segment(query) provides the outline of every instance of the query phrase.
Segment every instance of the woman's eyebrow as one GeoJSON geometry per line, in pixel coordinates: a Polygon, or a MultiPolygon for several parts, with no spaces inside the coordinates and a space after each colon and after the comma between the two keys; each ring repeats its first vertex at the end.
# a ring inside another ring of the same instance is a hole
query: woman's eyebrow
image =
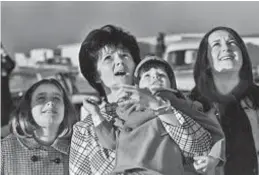
{"type": "Polygon", "coordinates": [[[99,56],[100,60],[106,59],[105,58],[110,56],[112,54],[107,52],[105,53],[100,53],[99,56]]]}
{"type": "Polygon", "coordinates": [[[46,95],[46,92],[42,92],[40,93],[39,93],[35,96],[41,96],[46,95]]]}
{"type": "Polygon", "coordinates": [[[57,92],[55,93],[53,93],[53,95],[62,97],[62,94],[57,92]]]}
{"type": "Polygon", "coordinates": [[[211,43],[219,42],[221,40],[219,39],[215,39],[217,40],[213,40],[211,43]]]}
{"type": "MultiPolygon", "coordinates": [[[[47,94],[47,92],[42,92],[38,94],[37,93],[36,97],[41,96],[43,96],[47,94]]],[[[53,93],[52,94],[52,95],[57,96],[63,97],[62,96],[62,94],[57,92],[53,93]]]]}
{"type": "Polygon", "coordinates": [[[228,40],[232,40],[231,41],[233,40],[236,41],[236,39],[234,37],[230,36],[228,40]]]}

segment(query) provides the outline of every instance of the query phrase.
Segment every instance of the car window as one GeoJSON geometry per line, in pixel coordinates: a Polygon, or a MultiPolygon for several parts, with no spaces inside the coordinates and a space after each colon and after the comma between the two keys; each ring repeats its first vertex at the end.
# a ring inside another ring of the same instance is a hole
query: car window
{"type": "Polygon", "coordinates": [[[173,69],[177,69],[183,67],[193,67],[194,63],[195,63],[197,54],[197,50],[195,49],[189,49],[187,50],[182,50],[169,52],[167,58],[168,62],[171,66],[173,69]]]}
{"type": "Polygon", "coordinates": [[[186,50],[185,53],[185,63],[188,64],[194,65],[193,64],[195,63],[197,55],[197,50],[186,50]]]}

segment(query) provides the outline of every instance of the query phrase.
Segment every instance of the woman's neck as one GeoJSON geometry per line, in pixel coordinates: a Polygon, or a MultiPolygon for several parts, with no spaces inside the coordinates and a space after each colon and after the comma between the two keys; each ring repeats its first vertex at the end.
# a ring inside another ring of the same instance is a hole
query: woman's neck
{"type": "Polygon", "coordinates": [[[213,75],[213,79],[217,90],[223,95],[229,94],[238,84],[240,80],[238,72],[227,72],[219,73],[214,72],[213,75]]]}
{"type": "Polygon", "coordinates": [[[37,129],[34,133],[34,137],[35,135],[36,140],[42,144],[46,145],[50,145],[56,140],[59,127],[60,126],[50,126],[48,127],[41,128],[37,129]]]}
{"type": "Polygon", "coordinates": [[[105,92],[107,99],[108,102],[111,103],[119,101],[118,100],[118,94],[117,93],[119,89],[117,88],[110,88],[104,87],[105,92]]]}
{"type": "Polygon", "coordinates": [[[107,101],[110,103],[117,102],[118,98],[117,97],[117,93],[116,92],[118,91],[114,90],[112,91],[109,92],[111,93],[106,93],[107,95],[106,94],[107,98],[107,101]]]}

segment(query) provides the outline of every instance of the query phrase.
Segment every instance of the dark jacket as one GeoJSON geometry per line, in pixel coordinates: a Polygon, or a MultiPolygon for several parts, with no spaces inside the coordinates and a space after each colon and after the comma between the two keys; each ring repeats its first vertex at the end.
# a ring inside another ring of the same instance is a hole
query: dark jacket
{"type": "MultiPolygon", "coordinates": [[[[190,99],[198,101],[203,104],[204,111],[212,116],[219,121],[226,137],[226,163],[224,167],[221,171],[226,175],[237,175],[250,174],[257,175],[258,169],[258,154],[256,154],[259,150],[259,108],[255,108],[251,100],[249,100],[248,96],[242,98],[237,104],[233,105],[220,105],[220,103],[209,101],[203,96],[199,94],[196,88],[194,88],[190,95],[190,99]],[[243,117],[237,119],[237,114],[242,114],[243,117]],[[252,133],[252,138],[250,138],[251,136],[252,133]]],[[[254,86],[252,91],[259,94],[259,87],[254,86]]]]}
{"type": "MultiPolygon", "coordinates": [[[[3,56],[1,53],[1,126],[7,125],[9,121],[11,111],[12,111],[14,107],[11,95],[9,84],[10,73],[11,73],[15,66],[15,62],[8,56],[10,55],[5,54],[3,50],[3,56]]],[[[1,48],[2,50],[2,45],[1,48]]]]}

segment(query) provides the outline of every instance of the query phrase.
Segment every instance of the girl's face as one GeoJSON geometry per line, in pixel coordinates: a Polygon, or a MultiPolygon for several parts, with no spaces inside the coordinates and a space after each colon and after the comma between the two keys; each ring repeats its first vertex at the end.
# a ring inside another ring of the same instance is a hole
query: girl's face
{"type": "Polygon", "coordinates": [[[97,66],[97,70],[99,77],[100,80],[104,86],[109,88],[110,89],[117,85],[124,84],[132,84],[133,82],[133,73],[135,68],[135,64],[133,59],[130,53],[127,49],[105,46],[104,48],[100,49],[98,57],[97,66]]]}
{"type": "Polygon", "coordinates": [[[59,88],[52,84],[43,84],[38,86],[32,94],[31,101],[31,110],[32,116],[35,121],[39,126],[43,127],[47,127],[56,125],[60,125],[64,118],[65,111],[65,107],[63,98],[63,94],[59,88]]]}
{"type": "Polygon", "coordinates": [[[156,90],[157,89],[166,88],[170,88],[171,86],[170,80],[166,71],[162,68],[152,68],[147,71],[142,73],[141,77],[140,75],[139,88],[147,88],[152,92],[156,90]]]}
{"type": "Polygon", "coordinates": [[[229,71],[235,71],[239,72],[240,68],[242,67],[243,61],[241,49],[239,47],[236,41],[232,35],[226,31],[222,30],[212,32],[208,38],[209,49],[208,47],[209,52],[208,52],[211,63],[214,70],[218,72],[229,71]]]}

